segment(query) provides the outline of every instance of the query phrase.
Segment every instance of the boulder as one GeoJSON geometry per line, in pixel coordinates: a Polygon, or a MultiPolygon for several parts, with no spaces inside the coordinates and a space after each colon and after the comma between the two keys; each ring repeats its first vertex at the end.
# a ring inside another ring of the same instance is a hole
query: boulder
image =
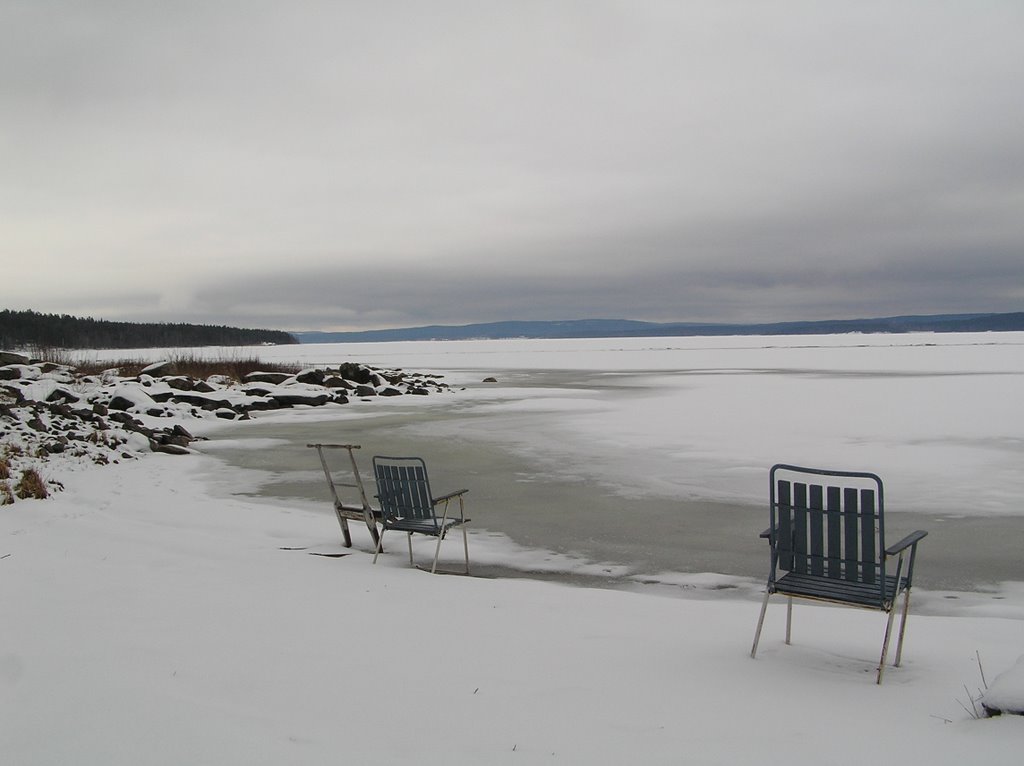
{"type": "Polygon", "coordinates": [[[293,376],[286,373],[265,371],[254,371],[244,376],[244,382],[255,382],[275,384],[280,384],[289,379],[293,376]]]}
{"type": "Polygon", "coordinates": [[[324,370],[313,368],[311,369],[304,370],[295,375],[295,380],[298,382],[311,385],[321,385],[325,378],[324,370]]]}
{"type": "Polygon", "coordinates": [[[990,716],[996,716],[1005,714],[1024,715],[1024,654],[1018,658],[1015,665],[997,676],[982,696],[981,701],[986,713],[990,716]]]}
{"type": "Polygon", "coordinates": [[[344,379],[335,375],[325,378],[322,384],[327,388],[351,390],[354,386],[344,379]]]}
{"type": "Polygon", "coordinates": [[[31,360],[30,357],[15,352],[5,351],[0,351],[0,365],[5,365],[14,364],[25,365],[29,364],[31,360]]]}
{"type": "Polygon", "coordinates": [[[112,410],[126,411],[134,408],[143,411],[154,405],[154,399],[138,385],[119,385],[114,391],[108,406],[112,410]]]}
{"type": "Polygon", "coordinates": [[[283,407],[298,406],[298,405],[321,406],[332,398],[326,394],[319,394],[295,392],[285,393],[276,392],[267,397],[283,407]]]}
{"type": "Polygon", "coordinates": [[[68,402],[72,403],[80,401],[80,397],[76,394],[64,388],[56,387],[45,400],[48,402],[68,402]]]}
{"type": "Polygon", "coordinates": [[[172,376],[168,377],[164,377],[163,382],[172,389],[184,391],[192,391],[195,387],[195,382],[192,378],[185,376],[172,376]]]}
{"type": "Polygon", "coordinates": [[[158,377],[173,374],[174,363],[168,360],[159,361],[149,365],[141,370],[140,375],[148,375],[158,377]]]}
{"type": "Polygon", "coordinates": [[[150,442],[150,447],[153,452],[175,455],[182,455],[189,454],[192,452],[188,448],[175,444],[161,444],[154,440],[150,442]]]}
{"type": "Polygon", "coordinates": [[[171,400],[178,403],[183,403],[195,405],[205,409],[214,410],[220,408],[231,408],[231,402],[225,398],[207,396],[197,392],[176,392],[171,395],[171,400]]]}
{"type": "Polygon", "coordinates": [[[354,363],[349,362],[341,365],[335,372],[338,376],[346,380],[362,384],[368,384],[371,382],[372,372],[367,368],[354,363]]]}

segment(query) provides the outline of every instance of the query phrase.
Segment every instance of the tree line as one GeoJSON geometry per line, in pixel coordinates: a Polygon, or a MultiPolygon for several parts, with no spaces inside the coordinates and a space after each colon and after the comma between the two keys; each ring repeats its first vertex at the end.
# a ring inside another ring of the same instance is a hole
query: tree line
{"type": "Polygon", "coordinates": [[[30,310],[22,311],[0,310],[0,349],[65,348],[142,348],[208,346],[231,346],[299,343],[295,337],[285,331],[258,329],[247,329],[216,325],[201,325],[182,323],[145,323],[119,322],[73,316],[41,313],[30,310]]]}

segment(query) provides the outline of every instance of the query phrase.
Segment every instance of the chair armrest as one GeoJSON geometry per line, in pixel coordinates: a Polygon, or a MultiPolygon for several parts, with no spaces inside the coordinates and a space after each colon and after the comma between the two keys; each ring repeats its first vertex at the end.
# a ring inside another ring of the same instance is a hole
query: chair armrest
{"type": "Polygon", "coordinates": [[[772,535],[772,531],[769,527],[758,536],[763,539],[770,539],[772,535]]]}
{"type": "Polygon", "coordinates": [[[468,489],[460,489],[442,496],[432,499],[432,504],[436,505],[447,500],[452,499],[468,492],[468,489]]]}
{"type": "Polygon", "coordinates": [[[886,549],[886,555],[892,556],[897,554],[909,547],[915,544],[929,534],[927,531],[919,530],[908,535],[898,542],[886,549]]]}

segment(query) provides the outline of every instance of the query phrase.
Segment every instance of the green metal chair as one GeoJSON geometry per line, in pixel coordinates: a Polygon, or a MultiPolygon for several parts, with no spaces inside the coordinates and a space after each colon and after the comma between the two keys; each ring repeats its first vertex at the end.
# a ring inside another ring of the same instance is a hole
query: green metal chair
{"type": "Polygon", "coordinates": [[[432,494],[424,461],[415,457],[376,456],[372,459],[380,506],[382,528],[373,560],[375,564],[382,549],[384,532],[391,530],[407,532],[410,564],[414,565],[411,536],[415,533],[436,537],[437,541],[431,572],[435,574],[441,542],[451,528],[462,527],[465,557],[465,573],[469,574],[468,540],[465,525],[469,522],[464,513],[464,497],[468,490],[462,489],[435,498],[432,494]],[[458,499],[458,517],[449,516],[449,505],[458,499]],[[440,505],[443,510],[439,517],[437,510],[440,505]]]}
{"type": "Polygon", "coordinates": [[[885,544],[883,485],[881,479],[874,473],[835,471],[778,464],[770,470],[770,527],[761,534],[770,544],[770,573],[750,657],[755,657],[769,599],[775,592],[787,597],[786,645],[791,643],[792,608],[794,597],[886,612],[888,617],[876,682],[881,683],[886,661],[898,596],[904,594],[903,611],[894,666],[900,665],[918,542],[928,534],[917,530],[888,548],[885,544]],[[895,568],[889,563],[895,557],[895,568]]]}

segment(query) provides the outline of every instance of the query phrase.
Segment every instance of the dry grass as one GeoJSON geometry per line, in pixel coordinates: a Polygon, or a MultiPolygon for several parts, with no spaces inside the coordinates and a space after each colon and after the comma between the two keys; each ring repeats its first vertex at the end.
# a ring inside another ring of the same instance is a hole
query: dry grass
{"type": "MultiPolygon", "coordinates": [[[[240,381],[248,374],[255,371],[282,372],[288,374],[295,374],[303,369],[301,365],[261,361],[258,357],[208,359],[192,355],[169,356],[165,361],[171,362],[170,374],[186,376],[198,379],[206,379],[215,375],[224,376],[235,381],[240,381]]],[[[109,369],[117,369],[120,376],[133,377],[139,375],[143,369],[154,363],[150,360],[132,359],[108,360],[104,361],[90,360],[82,361],[71,352],[55,349],[48,349],[40,352],[38,356],[43,360],[71,367],[82,375],[97,375],[109,369]]]]}
{"type": "Polygon", "coordinates": [[[29,468],[23,471],[21,478],[14,487],[14,491],[18,498],[25,499],[29,498],[44,499],[49,495],[45,482],[36,469],[29,468]]]}

